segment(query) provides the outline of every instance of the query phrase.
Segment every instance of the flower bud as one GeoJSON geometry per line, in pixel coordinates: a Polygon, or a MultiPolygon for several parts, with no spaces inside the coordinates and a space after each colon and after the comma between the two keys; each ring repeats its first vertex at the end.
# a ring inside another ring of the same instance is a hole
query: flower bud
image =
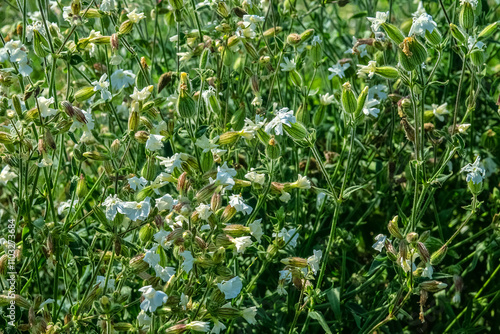
{"type": "Polygon", "coordinates": [[[280,262],[288,266],[290,266],[302,268],[306,268],[308,265],[307,260],[303,258],[297,257],[291,257],[283,259],[280,262]]]}
{"type": "Polygon", "coordinates": [[[357,101],[355,96],[351,89],[351,86],[349,82],[345,82],[347,83],[344,83],[342,87],[343,87],[341,97],[341,103],[343,108],[345,112],[349,114],[353,114],[356,112],[357,106],[357,101]]]}
{"type": "Polygon", "coordinates": [[[397,253],[389,239],[386,239],[384,245],[386,249],[386,254],[387,256],[391,261],[396,262],[398,258],[398,253],[397,253]]]}
{"type": "Polygon", "coordinates": [[[133,23],[132,21],[128,20],[126,20],[120,25],[118,33],[120,35],[125,35],[131,32],[132,29],[134,24],[133,23]]]}
{"type": "Polygon", "coordinates": [[[466,43],[467,39],[466,34],[461,30],[463,29],[459,27],[452,23],[450,23],[450,28],[452,36],[456,39],[459,44],[463,44],[466,43]]]}
{"type": "Polygon", "coordinates": [[[18,95],[14,94],[13,96],[12,94],[12,102],[14,109],[16,112],[19,118],[23,117],[22,116],[22,111],[20,97],[19,99],[18,95]]]}
{"type": "Polygon", "coordinates": [[[366,85],[360,94],[357,99],[357,105],[355,113],[355,117],[357,117],[361,114],[367,98],[369,91],[369,87],[367,86],[366,85]]]}
{"type": "Polygon", "coordinates": [[[307,129],[305,127],[302,123],[297,121],[298,122],[292,123],[290,127],[286,126],[283,127],[285,131],[290,137],[296,141],[301,141],[305,138],[307,137],[308,133],[307,129]]]}
{"type": "Polygon", "coordinates": [[[422,242],[417,242],[417,250],[420,256],[425,263],[429,261],[430,260],[430,256],[429,252],[426,247],[422,242]]]}
{"type": "Polygon", "coordinates": [[[187,73],[182,72],[180,76],[179,91],[179,95],[177,101],[177,110],[180,116],[184,118],[192,118],[196,111],[196,103],[192,97],[189,93],[189,81],[187,73]]]}
{"type": "Polygon", "coordinates": [[[375,71],[376,74],[384,78],[394,80],[398,78],[399,78],[399,73],[397,69],[393,67],[389,66],[384,66],[380,67],[377,67],[375,71]]]}
{"type": "Polygon", "coordinates": [[[431,265],[436,265],[442,262],[442,261],[446,255],[448,247],[445,245],[443,246],[432,254],[430,260],[431,265]]]}
{"type": "Polygon", "coordinates": [[[77,183],[76,190],[76,195],[81,199],[85,197],[88,193],[88,190],[84,175],[80,173],[80,177],[77,183]]]}
{"type": "Polygon", "coordinates": [[[250,232],[250,228],[239,224],[230,224],[223,228],[223,232],[233,237],[239,237],[248,235],[250,232]]]}
{"type": "Polygon", "coordinates": [[[478,67],[483,65],[485,59],[484,54],[484,50],[480,49],[474,49],[470,54],[470,58],[472,63],[476,66],[478,66],[478,67]]]}
{"type": "Polygon", "coordinates": [[[98,36],[93,38],[92,38],[88,41],[92,43],[93,43],[97,45],[104,45],[111,44],[111,36],[98,36]]]}
{"type": "Polygon", "coordinates": [[[425,37],[428,42],[432,45],[434,46],[438,46],[442,41],[442,36],[439,30],[435,27],[432,32],[429,32],[426,28],[425,33],[425,37]]]}
{"type": "Polygon", "coordinates": [[[243,44],[245,48],[248,53],[252,58],[257,59],[259,58],[259,55],[257,50],[254,45],[250,43],[245,41],[243,44]]]}
{"type": "Polygon", "coordinates": [[[3,144],[13,144],[14,142],[14,140],[11,135],[5,132],[0,132],[0,143],[3,144]]]}
{"type": "Polygon", "coordinates": [[[108,160],[109,158],[108,156],[104,154],[97,151],[90,151],[92,152],[87,152],[83,153],[83,156],[91,160],[101,161],[108,160]]]}
{"type": "Polygon", "coordinates": [[[97,93],[96,92],[92,86],[87,86],[89,87],[85,87],[79,90],[75,93],[74,97],[78,102],[82,102],[87,100],[97,93]]]}
{"type": "Polygon", "coordinates": [[[291,33],[293,34],[288,35],[287,39],[287,43],[294,46],[298,45],[301,41],[301,39],[300,35],[296,33],[291,33]]]}
{"type": "Polygon", "coordinates": [[[154,231],[153,227],[149,224],[146,224],[140,229],[139,233],[139,237],[142,242],[145,243],[151,240],[153,236],[154,232],[154,231]]]}
{"type": "Polygon", "coordinates": [[[130,113],[128,123],[128,130],[132,132],[136,132],[138,128],[139,124],[140,118],[138,111],[134,110],[134,107],[133,109],[130,113]]]}
{"type": "Polygon", "coordinates": [[[401,50],[399,53],[399,59],[402,65],[407,71],[411,71],[417,67],[424,63],[427,57],[427,52],[424,46],[414,37],[406,37],[403,41],[399,46],[401,50]]]}
{"type": "Polygon", "coordinates": [[[313,116],[313,125],[316,127],[320,126],[323,122],[326,116],[326,106],[322,105],[320,105],[318,109],[316,111],[313,116]]]}
{"type": "Polygon", "coordinates": [[[428,239],[430,235],[430,231],[428,230],[424,232],[420,235],[420,236],[418,241],[424,243],[425,243],[427,239],[428,239]]]}
{"type": "Polygon", "coordinates": [[[381,26],[384,30],[390,39],[392,40],[398,45],[403,42],[404,38],[405,38],[402,32],[395,26],[391,24],[387,23],[383,23],[381,26]]]}
{"type": "Polygon", "coordinates": [[[230,221],[234,216],[237,212],[235,208],[230,205],[228,205],[224,210],[220,218],[221,222],[222,223],[224,224],[230,221]]]}
{"type": "Polygon", "coordinates": [[[170,86],[170,85],[172,82],[173,72],[167,72],[163,74],[162,74],[159,79],[158,82],[158,93],[159,93],[166,87],[170,86]]]}
{"type": "Polygon", "coordinates": [[[218,14],[224,18],[228,18],[230,14],[230,11],[228,5],[224,2],[222,1],[217,3],[217,8],[216,10],[217,14],[218,14]]]}
{"type": "Polygon", "coordinates": [[[308,29],[301,34],[300,33],[300,38],[301,42],[305,42],[311,38],[312,38],[314,33],[314,29],[308,29]]]}
{"type": "Polygon", "coordinates": [[[268,158],[274,160],[279,158],[281,154],[281,151],[279,143],[278,143],[274,137],[273,137],[269,140],[268,144],[265,149],[265,153],[268,158]]]}
{"type": "Polygon", "coordinates": [[[499,21],[498,21],[489,25],[482,30],[477,37],[478,40],[482,40],[486,39],[492,35],[494,33],[495,33],[499,24],[499,21]]]}
{"type": "Polygon", "coordinates": [[[406,235],[406,239],[408,243],[415,243],[418,239],[418,233],[414,232],[411,232],[406,235]]]}
{"type": "Polygon", "coordinates": [[[266,37],[273,37],[275,36],[282,31],[282,27],[281,26],[277,26],[266,30],[266,31],[263,32],[263,36],[266,37]]]}
{"type": "Polygon", "coordinates": [[[219,193],[215,193],[212,195],[211,202],[211,210],[214,212],[218,211],[221,207],[222,201],[222,197],[219,193]]]}
{"type": "Polygon", "coordinates": [[[135,140],[139,143],[141,144],[145,144],[149,138],[150,134],[146,131],[137,131],[134,135],[135,140]]]}
{"type": "Polygon", "coordinates": [[[461,10],[459,16],[459,23],[461,27],[465,29],[469,29],[473,27],[475,18],[474,15],[474,9],[473,9],[471,4],[465,1],[461,7],[461,10]]]}
{"type": "Polygon", "coordinates": [[[423,282],[419,285],[421,289],[426,290],[424,291],[432,292],[434,293],[444,289],[447,287],[447,284],[439,281],[433,280],[429,280],[431,281],[427,281],[423,282]]]}
{"type": "Polygon", "coordinates": [[[396,238],[401,240],[402,239],[404,238],[400,231],[399,227],[398,226],[398,216],[395,216],[388,224],[388,230],[391,235],[396,238]]]}

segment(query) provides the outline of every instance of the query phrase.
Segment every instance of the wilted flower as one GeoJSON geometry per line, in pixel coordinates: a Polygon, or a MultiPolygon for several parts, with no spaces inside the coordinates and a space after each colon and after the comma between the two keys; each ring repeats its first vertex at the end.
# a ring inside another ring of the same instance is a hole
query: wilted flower
{"type": "Polygon", "coordinates": [[[371,247],[380,252],[381,252],[384,247],[385,243],[385,242],[387,238],[386,236],[382,234],[379,234],[375,237],[376,243],[371,247]]]}

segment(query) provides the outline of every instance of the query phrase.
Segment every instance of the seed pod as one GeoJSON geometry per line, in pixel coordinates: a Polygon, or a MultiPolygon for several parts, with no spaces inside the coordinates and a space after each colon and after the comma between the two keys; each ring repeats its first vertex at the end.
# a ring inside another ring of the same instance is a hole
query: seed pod
{"type": "Polygon", "coordinates": [[[73,117],[75,115],[75,111],[71,103],[67,101],[63,101],[62,100],[61,105],[63,108],[63,109],[69,117],[73,117]]]}
{"type": "Polygon", "coordinates": [[[287,43],[291,45],[296,46],[299,44],[300,44],[301,40],[300,35],[296,33],[293,33],[287,36],[287,43]]]}
{"type": "Polygon", "coordinates": [[[399,78],[399,73],[397,69],[393,67],[389,66],[384,66],[380,67],[377,67],[375,71],[376,74],[384,78],[394,80],[398,78],[399,78]]]}
{"type": "Polygon", "coordinates": [[[308,133],[307,129],[305,127],[301,122],[297,121],[298,122],[292,123],[290,127],[286,126],[283,127],[285,131],[290,137],[296,141],[301,141],[305,139],[307,137],[308,133]]]}
{"type": "Polygon", "coordinates": [[[118,33],[120,35],[125,35],[131,32],[132,29],[134,24],[132,21],[128,20],[126,20],[120,25],[118,33]]]}
{"type": "Polygon", "coordinates": [[[224,224],[231,220],[237,212],[235,208],[230,205],[228,205],[224,210],[220,218],[221,222],[222,223],[224,224]]]}
{"type": "Polygon", "coordinates": [[[351,89],[351,86],[349,82],[345,82],[347,83],[344,83],[342,87],[343,87],[341,97],[341,103],[343,108],[346,113],[351,114],[355,113],[357,108],[357,101],[355,96],[351,89]]]}
{"type": "Polygon", "coordinates": [[[87,152],[83,153],[83,156],[91,160],[101,161],[108,160],[109,160],[109,158],[106,154],[96,151],[90,151],[92,152],[87,152]]]}
{"type": "Polygon", "coordinates": [[[50,149],[55,150],[57,146],[56,147],[56,143],[49,129],[46,129],[44,133],[44,141],[47,147],[52,148],[50,149]]]}
{"type": "Polygon", "coordinates": [[[19,118],[23,117],[22,116],[22,110],[20,98],[15,94],[13,94],[12,97],[12,104],[19,118]]]}
{"type": "Polygon", "coordinates": [[[465,29],[469,29],[473,27],[475,18],[474,15],[474,9],[473,9],[471,4],[467,2],[464,2],[461,8],[461,10],[459,16],[459,23],[461,27],[465,29]]]}
{"type": "Polygon", "coordinates": [[[446,255],[446,254],[448,247],[445,245],[443,246],[432,254],[430,260],[431,265],[436,265],[442,262],[442,261],[446,255]]]}
{"type": "Polygon", "coordinates": [[[398,45],[403,42],[404,38],[405,38],[402,32],[395,26],[391,24],[387,23],[383,23],[381,26],[384,30],[390,39],[396,43],[398,45]]]}
{"type": "Polygon", "coordinates": [[[421,289],[422,289],[429,292],[437,292],[446,288],[447,286],[447,284],[439,281],[433,280],[429,280],[431,281],[426,281],[422,283],[419,285],[421,289]]]}
{"type": "Polygon", "coordinates": [[[82,102],[87,100],[97,93],[92,86],[87,86],[89,87],[85,87],[79,90],[75,93],[74,97],[78,102],[82,102]]]}
{"type": "Polygon", "coordinates": [[[367,86],[366,85],[360,94],[357,99],[357,107],[355,113],[355,117],[359,117],[365,105],[366,100],[369,92],[369,87],[367,86]]]}
{"type": "Polygon", "coordinates": [[[477,37],[478,40],[482,40],[486,39],[492,35],[496,31],[499,24],[499,21],[498,21],[489,25],[482,30],[477,37]]]}
{"type": "Polygon", "coordinates": [[[218,2],[216,11],[218,15],[222,16],[224,18],[228,18],[230,14],[230,11],[228,6],[225,2],[221,1],[222,2],[218,2]]]}
{"type": "Polygon", "coordinates": [[[318,41],[315,39],[314,38],[311,44],[310,55],[311,60],[315,63],[317,63],[321,61],[323,57],[323,49],[321,43],[321,41],[318,41]]]}
{"type": "Polygon", "coordinates": [[[316,111],[313,116],[313,124],[315,127],[319,127],[323,122],[326,116],[326,106],[322,105],[320,105],[318,109],[316,111]]]}
{"type": "Polygon", "coordinates": [[[145,243],[151,240],[153,236],[154,232],[154,231],[153,227],[149,224],[146,224],[140,229],[139,233],[139,237],[142,242],[145,243]]]}
{"type": "Polygon", "coordinates": [[[92,38],[88,41],[92,43],[93,43],[97,45],[104,45],[111,44],[111,36],[98,36],[93,38],[92,38]]]}
{"type": "Polygon", "coordinates": [[[470,58],[472,63],[476,66],[478,66],[478,67],[483,65],[485,57],[484,56],[484,50],[482,49],[477,49],[479,48],[475,49],[470,53],[470,58]]]}
{"type": "Polygon", "coordinates": [[[214,212],[218,211],[220,209],[222,202],[222,197],[219,193],[215,193],[212,195],[211,202],[211,210],[214,212]]]}
{"type": "Polygon", "coordinates": [[[88,194],[88,190],[87,185],[85,179],[85,178],[82,173],[77,183],[76,190],[76,194],[78,197],[78,198],[82,199],[88,194]]]}
{"type": "Polygon", "coordinates": [[[404,238],[400,231],[399,227],[398,226],[398,216],[395,216],[388,224],[388,230],[391,235],[396,238],[401,240],[402,239],[404,238]]]}
{"type": "Polygon", "coordinates": [[[144,254],[140,254],[130,259],[129,264],[133,272],[142,272],[148,269],[149,268],[149,264],[147,262],[143,261],[145,255],[144,254]]]}
{"type": "Polygon", "coordinates": [[[397,253],[389,239],[386,239],[384,245],[386,249],[386,254],[389,259],[394,262],[397,262],[398,257],[398,253],[397,253]]]}
{"type": "Polygon", "coordinates": [[[196,109],[196,104],[194,100],[188,91],[189,87],[189,81],[187,73],[182,72],[180,76],[179,91],[179,95],[177,101],[177,110],[180,116],[184,118],[191,118],[195,115],[196,109]]]}
{"type": "Polygon", "coordinates": [[[290,70],[289,74],[291,82],[297,87],[301,88],[303,84],[303,80],[302,77],[299,72],[295,69],[291,71],[290,70]]]}
{"type": "Polygon", "coordinates": [[[235,131],[231,131],[223,133],[219,137],[219,142],[218,140],[219,145],[223,146],[224,145],[230,145],[236,142],[240,137],[239,133],[235,131]]]}
{"type": "Polygon", "coordinates": [[[435,27],[432,32],[429,32],[426,28],[425,33],[425,37],[428,42],[432,45],[434,46],[438,46],[442,41],[442,36],[439,30],[435,27]]]}
{"type": "Polygon", "coordinates": [[[417,242],[417,250],[420,256],[425,263],[429,261],[430,260],[430,256],[429,252],[426,247],[422,242],[417,242]]]}
{"type": "Polygon", "coordinates": [[[466,34],[461,30],[463,29],[459,27],[452,23],[450,23],[450,28],[452,35],[457,41],[460,44],[465,44],[467,40],[466,34]]]}
{"type": "Polygon", "coordinates": [[[233,8],[233,10],[234,14],[240,18],[242,18],[246,15],[249,14],[242,8],[237,6],[233,8]]]}
{"type": "Polygon", "coordinates": [[[258,52],[254,45],[250,43],[245,41],[243,44],[245,48],[248,53],[252,58],[257,59],[259,58],[258,52]]]}
{"type": "Polygon", "coordinates": [[[308,265],[307,260],[303,258],[297,257],[288,257],[290,258],[285,258],[281,260],[281,263],[286,264],[284,265],[302,268],[306,268],[308,265]]]}
{"type": "Polygon", "coordinates": [[[406,118],[407,117],[403,117],[401,120],[401,123],[402,125],[407,139],[414,143],[415,140],[415,129],[409,123],[406,118]]]}
{"type": "Polygon", "coordinates": [[[136,132],[138,128],[139,124],[140,117],[138,111],[134,110],[133,109],[130,113],[128,123],[128,130],[132,132],[136,132]]]}
{"type": "Polygon", "coordinates": [[[427,56],[427,52],[425,48],[416,38],[412,37],[406,37],[403,41],[399,46],[402,51],[399,53],[400,57],[400,62],[402,59],[404,63],[401,63],[406,70],[410,71],[425,62],[427,56]]]}
{"type": "Polygon", "coordinates": [[[277,27],[273,27],[263,32],[263,36],[266,37],[273,37],[275,36],[282,31],[282,27],[280,26],[275,26],[277,27]]]}
{"type": "Polygon", "coordinates": [[[301,43],[306,41],[313,37],[314,33],[314,29],[307,29],[307,30],[303,32],[300,36],[301,43]]]}
{"type": "Polygon", "coordinates": [[[250,228],[239,224],[230,224],[223,228],[223,232],[233,237],[239,237],[247,235],[250,233],[250,228]]]}
{"type": "Polygon", "coordinates": [[[268,143],[265,149],[265,153],[268,158],[274,160],[279,158],[281,154],[281,151],[279,143],[278,143],[274,137],[270,138],[268,143]]]}

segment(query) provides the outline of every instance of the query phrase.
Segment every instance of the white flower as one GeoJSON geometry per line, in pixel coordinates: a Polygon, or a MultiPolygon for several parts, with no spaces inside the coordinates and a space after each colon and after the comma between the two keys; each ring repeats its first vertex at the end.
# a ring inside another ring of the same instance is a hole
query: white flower
{"type": "Polygon", "coordinates": [[[433,112],[434,116],[440,121],[444,121],[444,119],[443,115],[447,114],[449,113],[447,109],[447,103],[445,103],[441,105],[432,104],[433,112]]]}
{"type": "Polygon", "coordinates": [[[143,259],[143,261],[149,264],[149,266],[154,268],[159,263],[160,259],[160,255],[158,254],[157,253],[158,245],[155,245],[148,250],[147,248],[145,251],[145,255],[143,259]]]}
{"type": "Polygon", "coordinates": [[[462,123],[464,124],[460,124],[457,126],[459,133],[465,133],[467,130],[471,125],[470,123],[462,123]]]}
{"type": "Polygon", "coordinates": [[[146,146],[147,149],[151,151],[157,151],[163,148],[163,144],[162,139],[163,141],[164,136],[155,134],[150,134],[145,146],[146,146]]]}
{"type": "Polygon", "coordinates": [[[265,181],[265,174],[260,174],[254,171],[254,168],[251,168],[251,171],[245,174],[245,178],[251,181],[252,182],[262,185],[264,185],[265,181]]]}
{"type": "Polygon", "coordinates": [[[462,5],[462,6],[466,4],[470,4],[474,9],[478,4],[478,0],[460,0],[460,5],[462,5]]]}
{"type": "Polygon", "coordinates": [[[94,91],[100,91],[101,93],[101,98],[105,101],[109,101],[112,97],[112,96],[108,89],[109,85],[109,83],[107,80],[107,74],[105,73],[100,77],[99,81],[94,81],[91,83],[94,87],[94,91]]]}
{"type": "Polygon", "coordinates": [[[131,189],[132,189],[135,191],[139,191],[143,189],[147,184],[149,182],[143,177],[139,178],[136,176],[134,176],[128,179],[128,183],[131,189]]]}
{"type": "Polygon", "coordinates": [[[165,250],[171,249],[170,248],[173,242],[173,240],[169,240],[168,237],[169,236],[171,232],[167,231],[163,230],[165,229],[160,229],[159,232],[155,233],[153,237],[154,237],[155,242],[162,246],[165,250]]]}
{"type": "Polygon", "coordinates": [[[220,320],[214,319],[214,325],[210,333],[215,334],[221,334],[219,333],[227,328],[220,320]]]}
{"type": "Polygon", "coordinates": [[[236,276],[228,281],[224,281],[224,280],[220,283],[216,284],[221,292],[225,294],[225,299],[230,299],[234,298],[238,296],[242,288],[242,283],[241,279],[237,276],[236,276]]]}
{"type": "Polygon", "coordinates": [[[57,111],[56,109],[49,108],[54,102],[54,98],[52,97],[48,99],[42,96],[37,98],[38,106],[39,111],[42,117],[46,117],[54,115],[58,112],[57,111]]]}
{"type": "Polygon", "coordinates": [[[281,70],[285,72],[287,72],[292,71],[296,69],[296,64],[294,60],[292,59],[291,61],[288,57],[284,57],[283,60],[285,62],[281,63],[280,64],[281,70]]]}
{"type": "Polygon", "coordinates": [[[386,91],[387,90],[387,86],[382,84],[378,84],[380,85],[376,85],[369,87],[368,95],[367,99],[370,100],[376,98],[374,97],[378,97],[381,100],[385,99],[388,95],[386,91]]]}
{"type": "Polygon", "coordinates": [[[263,101],[261,96],[257,95],[259,96],[255,96],[251,103],[251,105],[256,106],[254,107],[258,107],[261,106],[263,101]]]}
{"type": "Polygon", "coordinates": [[[151,325],[151,318],[143,311],[145,310],[141,310],[137,318],[139,326],[140,327],[149,328],[151,325]]]}
{"type": "Polygon", "coordinates": [[[194,321],[187,324],[186,327],[187,328],[194,331],[199,332],[208,332],[210,329],[210,323],[208,322],[196,321],[194,321]]]}
{"type": "Polygon", "coordinates": [[[171,278],[171,277],[175,275],[176,271],[175,268],[171,267],[162,267],[161,265],[157,264],[154,268],[155,272],[157,277],[161,278],[163,282],[168,282],[171,278]]]}
{"type": "Polygon", "coordinates": [[[140,308],[145,311],[155,312],[157,308],[163,305],[167,301],[168,297],[165,293],[161,291],[156,291],[150,284],[149,286],[145,286],[139,289],[140,292],[143,292],[144,301],[140,304],[140,308]]]}
{"type": "Polygon", "coordinates": [[[38,164],[37,162],[37,166],[41,168],[48,167],[52,166],[54,162],[53,161],[47,154],[44,154],[42,159],[38,164]]]}
{"type": "Polygon", "coordinates": [[[50,298],[47,299],[40,304],[39,307],[40,310],[43,309],[44,306],[50,304],[54,303],[55,301],[54,299],[50,298]]]}
{"type": "Polygon", "coordinates": [[[189,296],[188,296],[183,293],[181,293],[180,300],[179,304],[183,307],[184,310],[186,310],[190,299],[189,296]]]}
{"type": "Polygon", "coordinates": [[[10,171],[10,166],[8,165],[6,165],[2,170],[0,173],[0,184],[5,185],[10,181],[17,177],[17,175],[13,172],[10,171]]]}
{"type": "Polygon", "coordinates": [[[430,33],[434,32],[433,31],[437,26],[436,22],[434,22],[432,16],[428,14],[424,13],[419,16],[413,18],[413,23],[410,30],[409,34],[410,36],[414,34],[421,36],[425,36],[426,30],[430,33]]]}
{"type": "Polygon", "coordinates": [[[376,118],[378,117],[378,112],[379,114],[380,110],[379,108],[374,108],[374,106],[378,105],[380,102],[378,100],[374,99],[368,100],[368,98],[365,102],[365,104],[362,110],[365,115],[371,115],[376,118]]]}
{"type": "Polygon", "coordinates": [[[254,325],[256,324],[256,320],[255,318],[257,311],[257,307],[254,306],[254,307],[247,308],[242,311],[241,315],[249,324],[254,325]]]}
{"type": "Polygon", "coordinates": [[[165,210],[169,211],[174,207],[172,206],[177,205],[178,201],[172,198],[174,197],[170,196],[172,195],[166,194],[160,198],[158,198],[154,201],[156,201],[156,206],[160,212],[165,210]]]}
{"type": "Polygon", "coordinates": [[[130,220],[134,221],[139,220],[143,220],[147,218],[149,214],[150,210],[150,198],[146,197],[143,202],[124,202],[122,205],[118,207],[118,212],[127,216],[130,220]]]}
{"type": "Polygon", "coordinates": [[[26,47],[19,41],[11,40],[9,42],[5,43],[4,47],[0,49],[0,62],[5,62],[3,61],[9,60],[18,64],[18,69],[22,76],[28,76],[32,73],[33,69],[28,65],[28,56],[26,51],[26,47]]]}
{"type": "Polygon", "coordinates": [[[322,251],[320,250],[313,250],[313,255],[308,258],[307,261],[307,262],[314,274],[315,275],[316,275],[320,265],[320,263],[322,256],[322,251]]]}
{"type": "Polygon", "coordinates": [[[200,219],[204,220],[208,220],[208,219],[212,214],[211,207],[212,206],[201,203],[195,210],[198,214],[200,219]]]}
{"type": "Polygon", "coordinates": [[[217,175],[215,180],[210,177],[209,180],[211,184],[221,185],[225,187],[225,189],[231,190],[233,186],[235,183],[233,178],[237,173],[235,169],[234,168],[230,168],[227,166],[227,162],[224,162],[223,166],[218,166],[217,171],[218,169],[217,175]]]}
{"type": "Polygon", "coordinates": [[[237,212],[242,212],[243,214],[250,215],[253,210],[253,208],[243,202],[242,196],[239,194],[235,194],[237,195],[233,195],[229,196],[230,202],[229,200],[229,205],[236,209],[237,212]]]}
{"type": "Polygon", "coordinates": [[[367,17],[367,18],[372,24],[371,23],[371,28],[374,33],[378,31],[381,25],[387,21],[389,16],[389,12],[376,12],[376,16],[375,18],[371,17],[367,17]]]}
{"type": "Polygon", "coordinates": [[[332,104],[334,101],[334,95],[332,94],[327,93],[323,95],[320,95],[320,104],[326,106],[332,104]]]}
{"type": "Polygon", "coordinates": [[[376,241],[376,243],[372,245],[372,249],[373,248],[378,251],[381,252],[385,244],[385,242],[387,238],[385,235],[381,234],[379,234],[374,238],[376,241]]]}
{"type": "Polygon", "coordinates": [[[181,154],[177,153],[175,153],[172,157],[168,158],[157,156],[157,157],[160,161],[160,165],[164,166],[166,170],[167,173],[171,173],[173,172],[175,168],[177,168],[182,171],[182,163],[181,154]]]}
{"type": "Polygon", "coordinates": [[[261,242],[261,238],[264,233],[263,232],[261,224],[262,219],[258,219],[247,225],[249,226],[251,235],[255,237],[259,243],[261,242]]]}
{"type": "MultiPolygon", "coordinates": [[[[97,276],[96,279],[96,284],[99,285],[100,288],[104,288],[106,279],[104,276],[97,276]]],[[[108,278],[107,289],[113,291],[114,291],[115,287],[115,280],[110,278],[108,278]]]]}
{"type": "Polygon", "coordinates": [[[358,63],[357,67],[359,67],[359,69],[357,73],[360,78],[364,78],[367,74],[369,79],[371,79],[375,73],[377,66],[377,65],[376,61],[372,60],[373,61],[369,61],[367,65],[359,65],[358,63]]]}
{"type": "Polygon", "coordinates": [[[153,89],[153,86],[152,85],[145,87],[139,91],[136,86],[135,88],[134,86],[134,92],[129,96],[135,101],[144,101],[149,98],[153,89]]]}
{"type": "Polygon", "coordinates": [[[194,263],[194,259],[191,252],[187,250],[179,254],[184,258],[184,260],[182,264],[182,269],[187,273],[189,273],[190,272],[192,268],[194,263]]]}
{"type": "Polygon", "coordinates": [[[480,166],[480,155],[479,157],[478,155],[473,164],[468,164],[461,169],[460,172],[468,172],[466,180],[467,182],[471,181],[475,184],[480,184],[483,180],[485,176],[485,169],[481,167],[480,166]]]}
{"type": "Polygon", "coordinates": [[[311,187],[310,181],[308,180],[306,176],[302,176],[301,174],[298,174],[298,178],[297,181],[291,184],[292,187],[300,189],[310,189],[311,187]]]}
{"type": "Polygon", "coordinates": [[[432,279],[433,272],[433,268],[429,261],[428,261],[423,271],[422,272],[422,277],[426,277],[430,279],[432,279]]]}
{"type": "Polygon", "coordinates": [[[316,208],[319,210],[323,205],[325,203],[326,195],[324,192],[320,192],[317,194],[316,203],[316,208]]]}
{"type": "Polygon", "coordinates": [[[297,244],[297,241],[299,234],[297,233],[295,228],[291,228],[290,230],[286,230],[286,228],[282,228],[282,230],[277,234],[275,233],[271,236],[281,238],[283,239],[285,243],[289,243],[290,246],[294,248],[297,244]]]}
{"type": "Polygon", "coordinates": [[[255,23],[264,22],[265,21],[265,17],[260,16],[256,15],[244,15],[243,17],[243,21],[246,22],[251,23],[255,23]]]}
{"type": "Polygon", "coordinates": [[[468,41],[468,46],[469,50],[478,49],[484,51],[484,49],[486,45],[482,42],[477,40],[474,36],[469,36],[468,41]]]}
{"type": "Polygon", "coordinates": [[[283,191],[280,197],[279,196],[280,201],[285,202],[283,203],[288,203],[291,198],[291,195],[287,192],[283,191]]]}
{"type": "Polygon", "coordinates": [[[206,137],[206,135],[204,135],[202,136],[196,140],[196,146],[197,146],[203,150],[203,153],[207,153],[220,146],[216,144],[214,144],[214,140],[211,140],[206,137]]]}
{"type": "Polygon", "coordinates": [[[135,75],[132,71],[128,70],[117,69],[111,76],[111,82],[113,89],[117,90],[128,87],[134,85],[135,81],[135,75]]]}
{"type": "Polygon", "coordinates": [[[234,244],[236,248],[236,252],[239,253],[244,253],[247,247],[251,246],[252,244],[251,237],[249,236],[242,236],[244,237],[239,237],[231,239],[231,240],[234,244]]]}
{"type": "Polygon", "coordinates": [[[317,35],[315,35],[312,40],[311,43],[312,46],[315,46],[321,44],[322,42],[321,38],[317,35]]]}
{"type": "Polygon", "coordinates": [[[275,135],[283,135],[283,125],[290,127],[296,122],[296,118],[293,115],[293,110],[289,110],[288,108],[281,108],[277,113],[276,117],[269,122],[265,127],[265,132],[270,133],[274,130],[275,135]]]}
{"type": "Polygon", "coordinates": [[[108,220],[113,221],[116,216],[119,206],[121,206],[123,202],[120,200],[116,194],[114,195],[110,195],[106,198],[102,204],[102,205],[106,207],[106,211],[105,213],[108,220]]]}
{"type": "Polygon", "coordinates": [[[142,19],[144,19],[146,16],[142,13],[136,13],[137,9],[134,9],[133,11],[127,14],[128,19],[133,23],[136,23],[142,19]]]}
{"type": "Polygon", "coordinates": [[[340,78],[344,78],[345,76],[345,70],[346,70],[350,67],[350,63],[346,63],[342,64],[338,63],[327,69],[332,73],[328,76],[328,80],[331,80],[333,77],[337,76],[340,78]]]}
{"type": "Polygon", "coordinates": [[[115,4],[114,0],[103,0],[100,5],[99,9],[105,12],[110,12],[114,10],[115,8],[115,4]]]}

